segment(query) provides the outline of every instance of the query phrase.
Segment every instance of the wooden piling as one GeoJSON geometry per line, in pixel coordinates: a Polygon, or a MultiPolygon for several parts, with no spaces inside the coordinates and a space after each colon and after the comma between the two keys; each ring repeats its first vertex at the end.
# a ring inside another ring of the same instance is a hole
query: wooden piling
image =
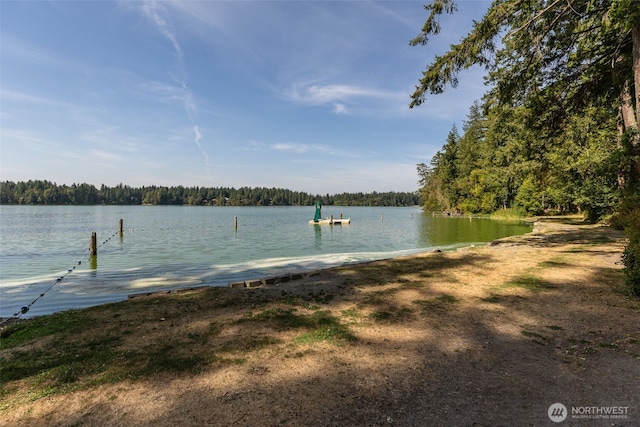
{"type": "Polygon", "coordinates": [[[120,219],[119,222],[119,236],[122,237],[123,235],[123,219],[120,219]]]}
{"type": "Polygon", "coordinates": [[[90,256],[97,256],[97,234],[96,232],[92,232],[90,240],[89,253],[90,256]]]}
{"type": "Polygon", "coordinates": [[[330,215],[330,224],[333,224],[334,220],[333,222],[333,215],[330,215]]]}
{"type": "Polygon", "coordinates": [[[238,220],[237,216],[234,216],[234,229],[237,230],[238,226],[238,220]]]}

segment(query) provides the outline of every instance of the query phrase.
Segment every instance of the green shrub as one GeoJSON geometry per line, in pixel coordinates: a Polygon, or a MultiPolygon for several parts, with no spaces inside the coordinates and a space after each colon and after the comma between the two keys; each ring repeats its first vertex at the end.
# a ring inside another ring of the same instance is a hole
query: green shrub
{"type": "Polygon", "coordinates": [[[631,292],[635,295],[640,296],[640,207],[634,207],[626,210],[623,222],[625,233],[628,239],[628,243],[624,250],[622,260],[625,267],[625,281],[631,292]]]}
{"type": "Polygon", "coordinates": [[[636,296],[640,296],[640,244],[639,240],[634,242],[630,242],[625,249],[623,255],[622,260],[625,266],[625,281],[631,292],[636,296]]]}
{"type": "Polygon", "coordinates": [[[515,208],[502,208],[490,214],[490,218],[494,219],[517,220],[521,220],[527,215],[523,210],[519,210],[515,208]]]}
{"type": "Polygon", "coordinates": [[[524,211],[529,215],[540,215],[543,211],[542,200],[543,192],[539,189],[535,179],[532,175],[528,175],[524,180],[518,191],[514,201],[514,208],[524,211]]]}

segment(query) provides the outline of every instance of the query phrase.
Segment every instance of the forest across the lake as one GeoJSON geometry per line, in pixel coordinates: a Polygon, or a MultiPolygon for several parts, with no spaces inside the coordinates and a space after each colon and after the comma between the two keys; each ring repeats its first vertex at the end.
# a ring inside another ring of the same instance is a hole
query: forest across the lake
{"type": "Polygon", "coordinates": [[[111,187],[102,184],[100,188],[88,183],[65,185],[61,185],[45,180],[31,180],[24,182],[0,181],[0,204],[63,205],[181,205],[232,206],[309,206],[320,200],[324,205],[351,206],[414,206],[422,204],[420,197],[416,192],[396,192],[348,193],[319,195],[279,188],[253,187],[215,187],[153,186],[133,187],[122,184],[111,187]]]}

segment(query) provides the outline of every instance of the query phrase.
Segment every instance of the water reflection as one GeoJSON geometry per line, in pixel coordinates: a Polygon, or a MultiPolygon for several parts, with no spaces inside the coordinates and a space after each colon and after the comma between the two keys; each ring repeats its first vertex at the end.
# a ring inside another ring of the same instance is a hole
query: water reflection
{"type": "Polygon", "coordinates": [[[97,275],[98,262],[98,258],[97,255],[94,255],[89,257],[89,263],[92,275],[94,276],[97,275]]]}
{"type": "Polygon", "coordinates": [[[461,243],[484,242],[488,242],[506,236],[525,233],[530,231],[530,226],[524,222],[518,221],[495,220],[486,218],[456,217],[450,217],[434,216],[430,213],[425,213],[419,216],[419,221],[418,234],[420,243],[425,246],[433,246],[453,245],[461,243]]]}
{"type": "Polygon", "coordinates": [[[318,250],[322,248],[322,230],[320,225],[318,224],[313,224],[315,236],[315,246],[318,250]]]}

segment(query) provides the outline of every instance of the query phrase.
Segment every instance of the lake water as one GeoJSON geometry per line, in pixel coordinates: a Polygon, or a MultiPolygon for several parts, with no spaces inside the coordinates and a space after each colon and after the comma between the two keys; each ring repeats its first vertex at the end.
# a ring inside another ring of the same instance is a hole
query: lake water
{"type": "Polygon", "coordinates": [[[471,244],[479,244],[509,235],[522,234],[532,229],[524,223],[481,219],[434,217],[418,208],[323,207],[323,217],[351,217],[350,225],[313,225],[308,223],[315,211],[313,207],[199,207],[177,206],[0,206],[0,317],[8,317],[20,311],[22,306],[31,306],[23,318],[126,299],[131,294],[206,285],[224,286],[233,281],[265,277],[428,251],[437,248],[445,250],[471,244]],[[90,262],[87,249],[92,231],[98,232],[98,257],[90,262]],[[124,232],[121,238],[117,232],[120,218],[124,220],[124,232]],[[238,228],[234,227],[234,217],[238,218],[238,228]]]}

